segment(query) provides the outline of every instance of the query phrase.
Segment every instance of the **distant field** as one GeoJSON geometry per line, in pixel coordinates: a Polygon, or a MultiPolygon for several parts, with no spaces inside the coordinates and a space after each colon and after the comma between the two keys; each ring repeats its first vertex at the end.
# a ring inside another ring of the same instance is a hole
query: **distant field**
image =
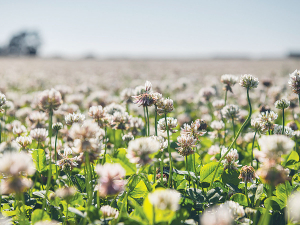
{"type": "MultiPolygon", "coordinates": [[[[140,84],[143,84],[145,80],[151,80],[154,85],[160,85],[166,82],[170,85],[176,81],[181,77],[185,77],[190,80],[198,88],[207,84],[210,85],[218,81],[220,76],[227,73],[239,75],[240,74],[250,73],[260,78],[286,76],[293,71],[300,68],[300,61],[288,59],[276,60],[162,60],[158,61],[150,60],[107,60],[103,61],[99,60],[75,60],[75,61],[55,59],[35,59],[13,58],[0,58],[0,75],[2,79],[1,86],[12,87],[23,90],[32,89],[40,89],[49,88],[57,84],[66,84],[73,87],[84,84],[92,88],[100,88],[111,90],[115,90],[129,85],[133,87],[140,84]]],[[[278,80],[274,80],[276,84],[278,80]]]]}

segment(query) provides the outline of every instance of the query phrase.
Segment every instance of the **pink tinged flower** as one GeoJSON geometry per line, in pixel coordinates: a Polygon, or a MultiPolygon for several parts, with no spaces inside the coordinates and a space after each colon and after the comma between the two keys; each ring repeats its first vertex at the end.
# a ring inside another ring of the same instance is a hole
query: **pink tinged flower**
{"type": "Polygon", "coordinates": [[[111,164],[97,165],[95,169],[95,170],[100,177],[99,179],[97,188],[99,192],[100,196],[104,197],[108,195],[115,195],[124,190],[125,182],[123,179],[125,177],[126,173],[125,169],[119,164],[115,163],[117,164],[111,164]]]}

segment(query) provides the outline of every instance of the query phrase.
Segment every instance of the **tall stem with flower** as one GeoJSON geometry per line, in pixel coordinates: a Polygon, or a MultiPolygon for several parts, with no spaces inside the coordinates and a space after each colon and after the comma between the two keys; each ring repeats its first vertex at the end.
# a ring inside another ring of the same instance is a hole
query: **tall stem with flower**
{"type": "Polygon", "coordinates": [[[223,155],[219,161],[215,170],[213,176],[212,180],[210,184],[210,187],[212,187],[216,174],[220,165],[222,161],[230,151],[233,145],[236,141],[240,134],[244,129],[246,125],[250,122],[252,113],[252,108],[250,99],[249,94],[249,90],[255,88],[257,88],[259,82],[258,79],[253,76],[249,74],[246,74],[241,76],[240,83],[241,86],[246,88],[247,90],[247,99],[249,107],[249,114],[247,118],[242,125],[237,134],[235,138],[228,148],[227,152],[223,155]]]}

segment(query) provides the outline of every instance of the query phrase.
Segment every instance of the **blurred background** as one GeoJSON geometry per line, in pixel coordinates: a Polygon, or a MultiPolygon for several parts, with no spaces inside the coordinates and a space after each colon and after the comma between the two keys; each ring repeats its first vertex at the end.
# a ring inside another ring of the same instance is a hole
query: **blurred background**
{"type": "Polygon", "coordinates": [[[202,1],[196,0],[182,1],[166,0],[162,1],[114,0],[104,1],[94,0],[84,1],[80,0],[48,1],[28,0],[24,1],[20,0],[10,1],[0,0],[0,56],[36,56],[46,58],[56,58],[79,59],[86,58],[109,59],[200,59],[204,58],[217,59],[223,58],[254,59],[300,57],[300,0],[282,1],[278,0],[252,1],[202,1]]]}

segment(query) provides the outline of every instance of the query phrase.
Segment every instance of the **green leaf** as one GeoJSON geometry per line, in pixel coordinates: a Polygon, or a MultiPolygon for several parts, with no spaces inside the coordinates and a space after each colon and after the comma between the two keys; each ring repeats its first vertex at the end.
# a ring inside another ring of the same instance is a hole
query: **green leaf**
{"type": "Polygon", "coordinates": [[[37,150],[33,150],[32,155],[33,161],[35,165],[36,169],[39,173],[44,172],[42,171],[46,170],[46,158],[45,151],[42,149],[35,149],[37,150]]]}
{"type": "Polygon", "coordinates": [[[192,188],[190,188],[186,190],[186,194],[190,197],[189,198],[196,202],[203,203],[205,200],[205,198],[203,194],[202,195],[202,190],[197,189],[195,190],[192,188]]]}
{"type": "Polygon", "coordinates": [[[129,196],[133,198],[143,198],[148,194],[148,190],[143,180],[139,180],[141,181],[137,184],[133,190],[134,191],[130,191],[129,196]]]}
{"type": "Polygon", "coordinates": [[[78,174],[70,176],[72,182],[77,188],[82,194],[85,190],[86,185],[85,178],[83,175],[78,174]]]}
{"type": "Polygon", "coordinates": [[[286,205],[287,201],[287,197],[291,194],[292,188],[289,183],[287,180],[285,184],[281,184],[277,185],[276,190],[276,197],[282,202],[286,205]]]}
{"type": "Polygon", "coordinates": [[[264,188],[263,184],[259,184],[256,191],[254,200],[256,204],[256,201],[260,198],[263,193],[264,188]]]}
{"type": "MultiPolygon", "coordinates": [[[[217,167],[218,163],[219,162],[212,162],[203,166],[200,171],[200,182],[205,182],[210,183],[212,181],[213,175],[217,167]]],[[[215,180],[219,180],[223,171],[223,168],[221,167],[219,167],[215,177],[215,180]]]]}
{"type": "Polygon", "coordinates": [[[225,183],[230,183],[234,185],[238,185],[240,183],[240,179],[238,178],[239,176],[239,172],[237,170],[231,169],[226,169],[223,173],[221,177],[222,177],[222,182],[225,183]]]}
{"type": "Polygon", "coordinates": [[[45,212],[44,211],[44,214],[42,209],[37,209],[35,210],[34,210],[31,216],[32,224],[34,224],[39,221],[43,221],[45,220],[50,221],[51,219],[49,215],[45,212]],[[43,214],[43,218],[42,215],[42,213],[43,214]]]}
{"type": "Polygon", "coordinates": [[[247,199],[246,195],[245,195],[241,193],[237,193],[237,194],[232,195],[230,199],[231,200],[238,203],[243,206],[248,206],[247,199]]]}
{"type": "Polygon", "coordinates": [[[73,213],[83,218],[85,217],[83,213],[77,209],[72,207],[68,207],[68,210],[73,213]]]}
{"type": "Polygon", "coordinates": [[[136,165],[132,163],[131,164],[126,156],[127,152],[125,148],[119,148],[118,151],[117,158],[111,158],[112,162],[121,164],[121,166],[125,169],[126,173],[126,176],[128,176],[136,173],[136,165]]]}

